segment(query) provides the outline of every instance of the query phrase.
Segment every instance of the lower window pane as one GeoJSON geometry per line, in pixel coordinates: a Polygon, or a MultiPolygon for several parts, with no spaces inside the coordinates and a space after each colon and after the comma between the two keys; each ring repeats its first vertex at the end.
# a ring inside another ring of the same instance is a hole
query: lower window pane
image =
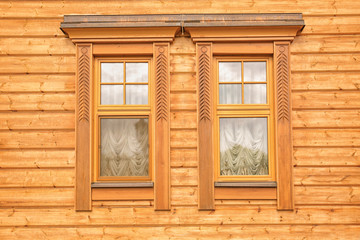
{"type": "Polygon", "coordinates": [[[138,104],[143,105],[148,104],[148,85],[126,85],[126,104],[138,104]]]}
{"type": "Polygon", "coordinates": [[[149,176],[149,146],[148,123],[148,118],[117,119],[115,118],[104,118],[100,120],[101,136],[100,161],[100,176],[149,176]]]}
{"type": "Polygon", "coordinates": [[[101,104],[104,105],[119,105],[123,104],[123,85],[102,85],[101,88],[101,104]]]}
{"type": "Polygon", "coordinates": [[[245,84],[244,87],[244,103],[247,104],[266,104],[267,102],[266,97],[266,84],[245,84]]]}
{"type": "Polygon", "coordinates": [[[220,175],[269,175],[268,166],[267,118],[220,118],[220,175]]]}

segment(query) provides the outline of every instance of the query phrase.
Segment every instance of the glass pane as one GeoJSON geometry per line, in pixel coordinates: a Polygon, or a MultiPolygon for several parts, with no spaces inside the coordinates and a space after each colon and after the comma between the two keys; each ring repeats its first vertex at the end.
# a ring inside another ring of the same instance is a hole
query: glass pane
{"type": "Polygon", "coordinates": [[[219,62],[219,82],[241,82],[241,62],[219,62]]]}
{"type": "Polygon", "coordinates": [[[126,85],[126,104],[140,104],[145,105],[143,104],[148,104],[148,85],[126,85]]]}
{"type": "Polygon", "coordinates": [[[118,83],[123,82],[123,77],[124,79],[123,72],[123,63],[101,63],[101,82],[104,83],[118,83]]]}
{"type": "Polygon", "coordinates": [[[241,104],[242,102],[242,97],[241,84],[220,84],[219,87],[219,103],[222,104],[241,104]]]}
{"type": "Polygon", "coordinates": [[[149,152],[148,119],[144,118],[132,119],[115,119],[101,119],[100,124],[101,132],[100,163],[100,176],[149,176],[149,152]]]}
{"type": "Polygon", "coordinates": [[[147,83],[148,81],[148,63],[126,63],[126,82],[142,82],[147,83]]]}
{"type": "Polygon", "coordinates": [[[244,81],[247,82],[266,82],[266,62],[244,62],[244,81]]]}
{"type": "Polygon", "coordinates": [[[266,84],[244,84],[244,103],[247,104],[266,104],[267,102],[266,95],[267,97],[266,88],[266,84]]]}
{"type": "Polygon", "coordinates": [[[101,85],[101,104],[104,105],[119,105],[123,104],[123,85],[101,85]]]}
{"type": "Polygon", "coordinates": [[[220,175],[268,175],[269,171],[268,162],[267,123],[267,118],[220,118],[220,175]]]}

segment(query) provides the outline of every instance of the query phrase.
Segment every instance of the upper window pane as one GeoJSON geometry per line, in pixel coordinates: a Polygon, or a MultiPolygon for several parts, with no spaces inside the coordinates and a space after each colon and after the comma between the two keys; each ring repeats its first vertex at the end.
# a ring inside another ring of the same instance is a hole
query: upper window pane
{"type": "Polygon", "coordinates": [[[241,104],[242,102],[242,85],[240,84],[220,84],[219,87],[219,103],[222,104],[241,104]]]}
{"type": "Polygon", "coordinates": [[[244,82],[266,82],[266,62],[244,62],[244,82]]]}
{"type": "Polygon", "coordinates": [[[220,118],[220,175],[268,175],[268,163],[267,128],[267,118],[263,117],[264,118],[220,118]]]}
{"type": "Polygon", "coordinates": [[[148,63],[136,63],[130,62],[132,63],[126,63],[126,82],[132,82],[130,83],[139,82],[147,83],[148,81],[148,63]]]}
{"type": "Polygon", "coordinates": [[[100,157],[100,176],[149,176],[149,146],[148,123],[148,119],[146,118],[120,119],[122,118],[105,118],[100,121],[101,140],[100,157]]]}
{"type": "Polygon", "coordinates": [[[141,85],[137,84],[135,85],[126,85],[126,104],[140,104],[138,105],[144,104],[148,104],[148,85],[141,85]]]}
{"type": "Polygon", "coordinates": [[[241,82],[241,62],[219,62],[219,82],[241,82]]]}
{"type": "Polygon", "coordinates": [[[244,103],[247,104],[266,104],[267,102],[266,85],[268,84],[244,84],[244,103]]]}
{"type": "Polygon", "coordinates": [[[104,83],[122,83],[123,81],[124,76],[123,73],[124,72],[123,67],[123,63],[101,63],[101,82],[104,83]]]}

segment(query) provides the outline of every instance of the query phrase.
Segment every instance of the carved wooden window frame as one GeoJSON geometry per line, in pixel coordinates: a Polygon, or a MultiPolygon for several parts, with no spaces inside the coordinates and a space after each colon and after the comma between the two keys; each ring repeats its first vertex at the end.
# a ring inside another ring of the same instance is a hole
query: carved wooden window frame
{"type": "Polygon", "coordinates": [[[292,170],[292,138],[291,115],[290,59],[290,43],[304,26],[301,14],[293,15],[297,20],[295,24],[288,24],[279,13],[278,24],[275,28],[267,17],[259,14],[257,19],[250,19],[247,25],[235,25],[232,19],[220,26],[216,25],[212,28],[202,28],[196,25],[187,28],[193,40],[196,44],[199,100],[198,98],[198,147],[199,169],[199,210],[215,210],[215,199],[276,199],[278,210],[293,210],[294,206],[292,170]],[[273,59],[274,103],[275,139],[274,148],[276,159],[276,184],[264,182],[260,184],[254,182],[244,183],[214,184],[214,156],[208,154],[214,152],[214,109],[213,82],[216,77],[212,75],[214,66],[212,59],[216,56],[255,56],[257,55],[269,55],[273,59]]]}
{"type": "Polygon", "coordinates": [[[142,27],[142,22],[131,26],[122,27],[127,23],[120,23],[117,29],[112,27],[113,16],[100,17],[96,16],[65,16],[61,27],[64,32],[68,34],[76,46],[77,55],[76,84],[76,172],[75,195],[75,211],[91,211],[92,205],[92,200],[154,200],[155,210],[170,210],[170,204],[170,116],[169,112],[170,104],[169,98],[170,92],[169,82],[170,78],[170,70],[169,57],[170,45],[179,27],[172,24],[161,27],[142,27]],[[114,184],[110,184],[102,186],[98,184],[96,188],[91,188],[92,176],[91,165],[94,157],[92,153],[93,145],[93,117],[91,103],[93,103],[94,61],[95,57],[152,57],[151,71],[154,79],[151,84],[154,86],[151,109],[153,124],[149,123],[154,130],[154,145],[163,146],[159,148],[154,148],[154,187],[150,186],[145,182],[137,184],[132,183],[114,184]],[[94,21],[89,25],[89,17],[94,21]]]}

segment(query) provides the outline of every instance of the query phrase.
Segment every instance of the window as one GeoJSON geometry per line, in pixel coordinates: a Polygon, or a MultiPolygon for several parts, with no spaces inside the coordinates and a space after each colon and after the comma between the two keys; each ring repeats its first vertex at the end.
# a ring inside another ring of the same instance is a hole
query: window
{"type": "Polygon", "coordinates": [[[217,57],[216,62],[217,70],[216,74],[217,78],[215,90],[216,102],[214,111],[215,113],[215,128],[214,133],[216,141],[215,152],[215,181],[223,182],[242,181],[275,181],[274,133],[273,112],[273,87],[270,69],[272,65],[271,58],[232,58],[223,58],[217,57]]]}
{"type": "Polygon", "coordinates": [[[151,116],[150,71],[151,59],[119,59],[97,58],[95,67],[97,80],[94,87],[95,91],[94,124],[95,141],[94,156],[94,176],[93,181],[97,182],[152,181],[152,158],[151,131],[152,121],[151,116]]]}

